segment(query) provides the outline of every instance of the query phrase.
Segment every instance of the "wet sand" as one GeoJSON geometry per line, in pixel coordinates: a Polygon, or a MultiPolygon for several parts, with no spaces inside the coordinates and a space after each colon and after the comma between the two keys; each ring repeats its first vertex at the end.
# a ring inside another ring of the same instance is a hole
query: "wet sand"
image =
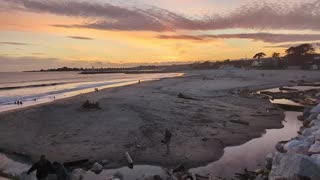
{"type": "Polygon", "coordinates": [[[183,77],[173,78],[121,87],[102,90],[65,99],[42,105],[35,106],[0,114],[0,149],[9,152],[23,153],[30,156],[35,160],[42,154],[46,154],[50,160],[63,162],[84,159],[95,161],[105,159],[110,161],[110,167],[117,167],[127,165],[123,154],[128,150],[136,164],[150,164],[171,167],[183,162],[192,167],[203,165],[216,160],[222,156],[224,147],[242,144],[265,133],[265,129],[282,128],[283,111],[272,109],[273,105],[266,99],[255,97],[246,97],[238,94],[239,90],[248,89],[254,90],[274,87],[287,84],[291,80],[301,80],[316,81],[320,79],[320,72],[312,71],[278,71],[210,70],[212,71],[190,71],[183,77]],[[166,147],[160,142],[163,137],[163,133],[166,128],[170,129],[173,133],[171,144],[171,155],[166,155],[166,147]],[[101,110],[81,110],[82,103],[87,99],[100,102],[101,110]],[[197,100],[177,98],[180,92],[197,100]],[[234,122],[244,121],[249,123],[249,125],[234,122]]]}

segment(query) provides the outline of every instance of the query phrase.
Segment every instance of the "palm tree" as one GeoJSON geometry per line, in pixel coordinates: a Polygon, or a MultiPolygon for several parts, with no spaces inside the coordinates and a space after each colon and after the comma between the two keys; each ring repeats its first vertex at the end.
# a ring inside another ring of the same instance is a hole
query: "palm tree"
{"type": "Polygon", "coordinates": [[[259,60],[267,55],[263,52],[261,52],[256,54],[255,54],[253,58],[258,59],[258,61],[261,61],[259,60]]]}

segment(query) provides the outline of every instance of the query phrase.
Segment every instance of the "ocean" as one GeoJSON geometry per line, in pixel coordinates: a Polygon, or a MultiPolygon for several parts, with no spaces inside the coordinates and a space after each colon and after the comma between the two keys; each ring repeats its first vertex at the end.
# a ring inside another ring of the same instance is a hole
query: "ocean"
{"type": "Polygon", "coordinates": [[[96,88],[101,89],[122,86],[136,83],[140,80],[141,82],[146,81],[156,80],[164,78],[174,77],[182,75],[181,73],[167,73],[145,74],[87,74],[89,75],[82,74],[78,74],[78,72],[0,72],[0,112],[11,110],[34,105],[48,102],[81,94],[95,91],[96,88]],[[16,104],[17,101],[20,101],[24,104],[20,105],[16,104]]]}

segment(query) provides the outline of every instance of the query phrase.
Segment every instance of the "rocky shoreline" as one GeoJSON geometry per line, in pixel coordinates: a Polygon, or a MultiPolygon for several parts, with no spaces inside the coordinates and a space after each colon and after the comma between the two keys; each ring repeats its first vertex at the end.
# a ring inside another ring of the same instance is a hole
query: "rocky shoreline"
{"type": "Polygon", "coordinates": [[[300,118],[303,122],[304,125],[298,133],[299,135],[287,142],[280,142],[276,145],[278,152],[269,154],[266,158],[267,166],[271,171],[269,175],[269,180],[284,179],[309,179],[313,180],[320,179],[320,102],[318,105],[312,108],[307,108],[303,113],[303,114],[300,118]]]}

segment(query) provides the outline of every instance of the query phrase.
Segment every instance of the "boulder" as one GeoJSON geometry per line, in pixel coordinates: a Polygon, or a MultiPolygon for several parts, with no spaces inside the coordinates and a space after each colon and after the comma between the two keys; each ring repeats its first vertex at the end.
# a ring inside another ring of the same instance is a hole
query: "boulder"
{"type": "Polygon", "coordinates": [[[318,114],[314,113],[312,114],[307,118],[303,121],[309,122],[307,121],[311,122],[313,120],[317,119],[318,114]]]}
{"type": "Polygon", "coordinates": [[[80,168],[73,170],[70,176],[70,180],[82,180],[84,176],[86,173],[86,171],[80,168]]]}
{"type": "Polygon", "coordinates": [[[311,157],[315,163],[319,166],[320,166],[320,154],[315,154],[311,156],[311,157]]]}
{"type": "Polygon", "coordinates": [[[265,160],[265,168],[269,170],[271,170],[272,166],[273,159],[275,155],[275,153],[270,153],[266,155],[265,160]]]}
{"type": "Polygon", "coordinates": [[[315,136],[313,135],[311,135],[307,137],[302,135],[297,135],[299,136],[296,136],[293,140],[303,141],[309,143],[310,144],[314,144],[315,140],[315,136]]]}
{"type": "Polygon", "coordinates": [[[102,178],[98,177],[98,175],[91,171],[87,171],[84,176],[83,179],[84,180],[97,180],[102,178]]]}
{"type": "Polygon", "coordinates": [[[303,120],[303,125],[304,127],[308,127],[312,121],[314,119],[308,118],[303,120]]]}
{"type": "Polygon", "coordinates": [[[320,179],[320,166],[310,157],[306,155],[290,153],[286,154],[277,153],[275,157],[271,172],[270,171],[269,178],[271,180],[275,180],[279,178],[279,177],[289,179],[293,179],[302,178],[300,177],[308,178],[312,180],[315,180],[320,179]]]}
{"type": "Polygon", "coordinates": [[[301,126],[297,133],[300,134],[302,134],[305,129],[307,129],[307,127],[308,125],[304,126],[301,126]]]}
{"type": "Polygon", "coordinates": [[[303,136],[309,136],[314,132],[318,130],[317,127],[313,126],[314,127],[304,129],[302,133],[303,136]]]}
{"type": "Polygon", "coordinates": [[[309,149],[309,154],[320,154],[320,141],[316,141],[315,144],[312,145],[309,149]]]}
{"type": "Polygon", "coordinates": [[[304,119],[305,118],[309,117],[311,113],[309,112],[313,109],[309,107],[308,107],[304,109],[303,114],[304,119]]]}
{"type": "Polygon", "coordinates": [[[320,121],[319,121],[315,119],[313,120],[308,124],[310,127],[315,126],[319,127],[320,130],[320,121]]]}
{"type": "Polygon", "coordinates": [[[101,163],[103,166],[109,164],[111,162],[108,160],[102,160],[101,163]]]}
{"type": "Polygon", "coordinates": [[[311,146],[311,143],[309,143],[306,141],[292,140],[290,141],[284,145],[284,150],[287,152],[297,153],[304,154],[308,154],[309,147],[311,146]]]}
{"type": "Polygon", "coordinates": [[[101,173],[103,169],[103,166],[100,164],[96,162],[95,164],[94,162],[94,164],[90,170],[91,171],[97,174],[101,173]]]}
{"type": "Polygon", "coordinates": [[[320,112],[317,117],[317,120],[320,121],[320,112]]]}
{"type": "Polygon", "coordinates": [[[315,113],[319,114],[320,112],[320,102],[319,104],[311,109],[310,113],[315,113]]]}
{"type": "Polygon", "coordinates": [[[286,141],[281,141],[283,142],[279,142],[275,145],[275,149],[279,152],[282,153],[286,153],[286,150],[284,150],[284,145],[288,142],[286,141]]]}

